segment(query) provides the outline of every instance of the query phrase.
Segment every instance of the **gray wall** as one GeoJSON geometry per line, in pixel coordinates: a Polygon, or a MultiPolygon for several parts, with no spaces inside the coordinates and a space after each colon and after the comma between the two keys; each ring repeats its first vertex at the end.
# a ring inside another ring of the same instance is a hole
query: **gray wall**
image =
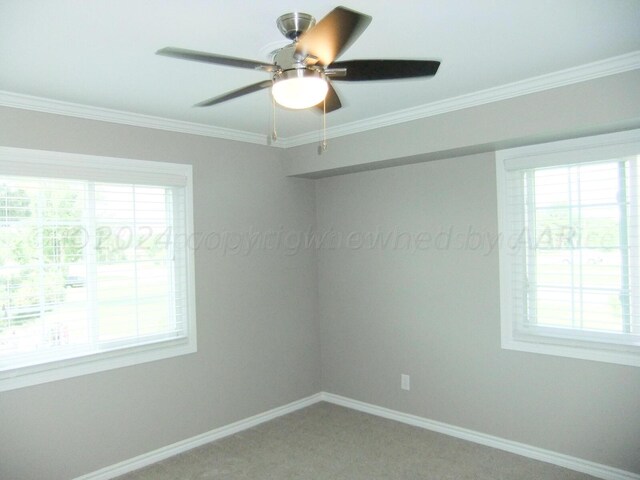
{"type": "MultiPolygon", "coordinates": [[[[247,255],[226,253],[219,249],[200,248],[195,251],[197,292],[198,350],[196,354],[0,393],[0,478],[8,480],[69,479],[130,458],[320,391],[319,337],[314,323],[317,307],[315,251],[311,250],[288,256],[280,249],[263,249],[247,255]]],[[[155,160],[191,163],[194,169],[195,228],[197,232],[253,232],[308,229],[314,222],[314,191],[310,180],[283,177],[276,149],[214,139],[10,109],[0,107],[0,145],[155,160]]]]}
{"type": "Polygon", "coordinates": [[[344,234],[342,245],[328,243],[319,252],[319,292],[323,390],[340,395],[640,473],[640,368],[504,350],[500,346],[498,254],[483,241],[481,248],[471,231],[495,238],[497,226],[494,156],[490,153],[320,179],[316,182],[317,230],[344,234]],[[393,234],[386,248],[360,248],[359,232],[393,234]],[[434,241],[427,243],[425,235],[419,251],[408,249],[408,236],[422,232],[430,233],[434,241]],[[411,374],[411,391],[400,390],[400,373],[411,374]]]}

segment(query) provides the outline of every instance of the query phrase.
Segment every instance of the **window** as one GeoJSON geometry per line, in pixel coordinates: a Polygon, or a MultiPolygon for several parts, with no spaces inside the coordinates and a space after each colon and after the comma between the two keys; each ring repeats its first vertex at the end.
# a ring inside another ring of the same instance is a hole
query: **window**
{"type": "Polygon", "coordinates": [[[500,261],[502,335],[503,348],[640,366],[640,174],[640,130],[630,131],[497,152],[498,203],[501,238],[500,261]]]}
{"type": "Polygon", "coordinates": [[[193,352],[196,348],[193,267],[193,255],[187,240],[192,231],[191,168],[185,165],[4,148],[0,148],[0,343],[0,391],[193,352]]]}

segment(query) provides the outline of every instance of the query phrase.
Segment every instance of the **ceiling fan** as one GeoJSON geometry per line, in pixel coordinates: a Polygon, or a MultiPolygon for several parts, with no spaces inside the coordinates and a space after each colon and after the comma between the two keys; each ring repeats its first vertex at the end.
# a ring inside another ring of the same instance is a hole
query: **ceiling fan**
{"type": "Polygon", "coordinates": [[[201,107],[210,106],[271,87],[274,101],[287,108],[300,109],[314,107],[328,113],[341,108],[341,102],[331,81],[355,81],[388,80],[434,76],[441,62],[428,60],[351,60],[339,62],[334,61],[364,32],[373,17],[340,6],[333,10],[316,24],[314,16],[304,13],[290,13],[280,16],[276,23],[281,33],[293,42],[275,52],[272,64],[240,58],[170,47],[159,49],[156,54],[176,58],[261,71],[271,74],[271,78],[206,100],[195,105],[201,107]]]}

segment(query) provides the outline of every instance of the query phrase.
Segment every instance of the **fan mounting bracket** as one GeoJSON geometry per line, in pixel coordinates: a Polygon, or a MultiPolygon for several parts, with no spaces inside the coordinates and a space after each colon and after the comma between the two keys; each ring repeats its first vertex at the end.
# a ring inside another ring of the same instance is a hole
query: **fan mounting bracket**
{"type": "Polygon", "coordinates": [[[332,68],[330,69],[326,69],[324,70],[324,74],[328,77],[345,77],[347,73],[347,69],[345,68],[332,68]]]}

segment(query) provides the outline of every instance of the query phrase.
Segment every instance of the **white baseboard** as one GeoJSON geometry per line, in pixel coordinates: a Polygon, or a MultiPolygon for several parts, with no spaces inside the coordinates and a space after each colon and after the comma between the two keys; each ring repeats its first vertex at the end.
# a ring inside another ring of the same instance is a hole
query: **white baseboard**
{"type": "Polygon", "coordinates": [[[451,436],[563,467],[607,480],[640,480],[639,474],[521,443],[405,413],[325,392],[321,392],[288,404],[213,430],[101,469],[79,477],[73,480],[108,480],[144,467],[200,446],[236,433],[319,402],[324,401],[381,417],[451,436]]]}
{"type": "Polygon", "coordinates": [[[322,401],[322,394],[319,393],[288,404],[204,433],[118,463],[78,477],[73,480],[108,480],[152,464],[219,439],[253,427],[278,417],[288,414],[316,403],[322,401]]]}
{"type": "Polygon", "coordinates": [[[513,453],[526,457],[560,466],[607,480],[640,480],[640,475],[635,473],[544,449],[494,436],[413,415],[362,402],[330,393],[321,392],[321,400],[381,417],[444,434],[465,440],[513,453]]]}

